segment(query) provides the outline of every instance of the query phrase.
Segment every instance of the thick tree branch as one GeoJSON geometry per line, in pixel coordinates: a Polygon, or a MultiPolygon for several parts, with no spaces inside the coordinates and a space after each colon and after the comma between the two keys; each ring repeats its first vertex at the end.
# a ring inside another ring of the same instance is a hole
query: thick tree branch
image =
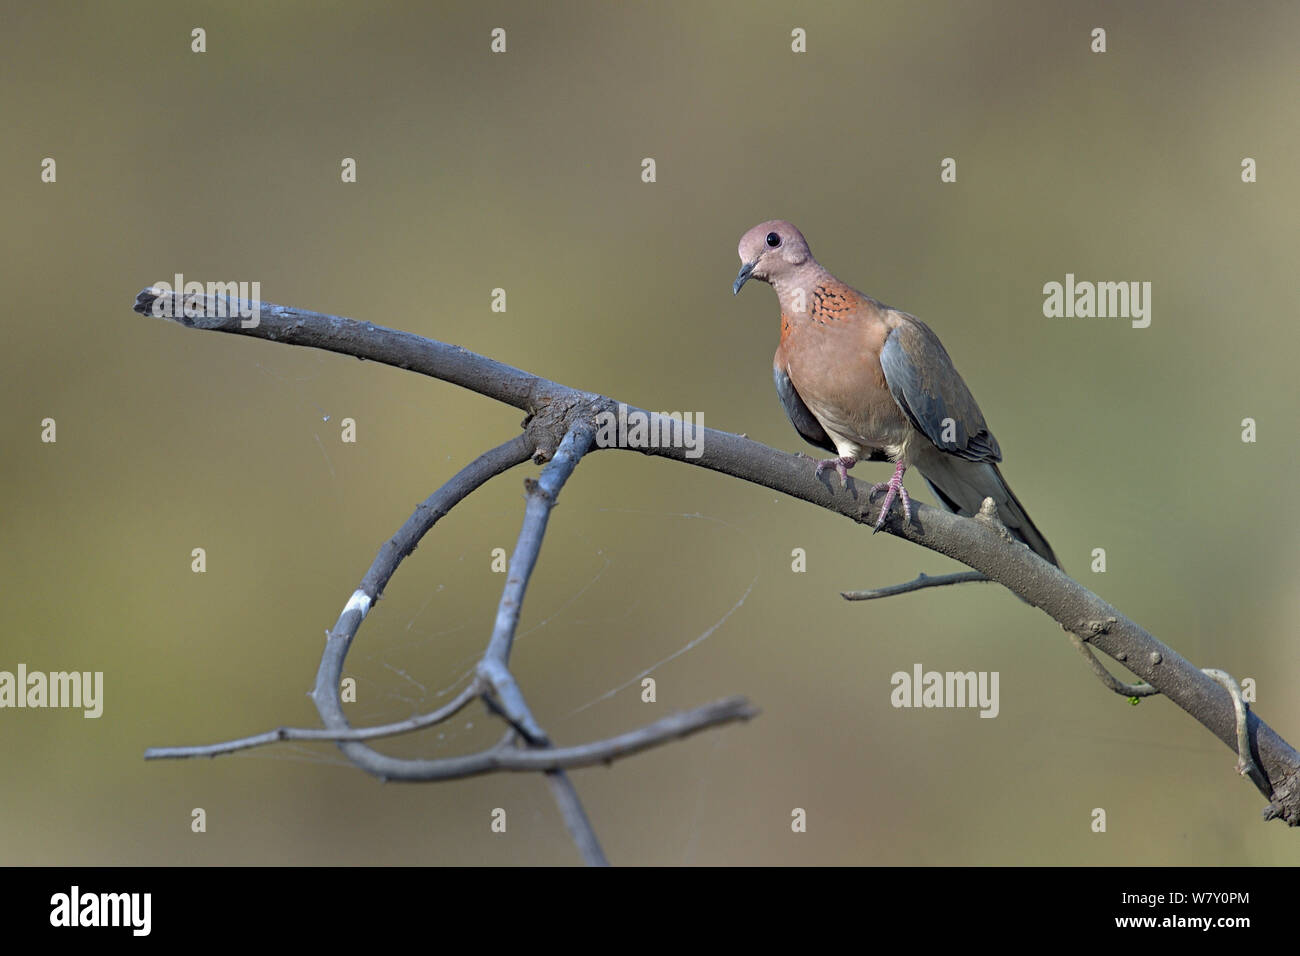
{"type": "MultiPolygon", "coordinates": [[[[888,516],[884,531],[950,557],[989,577],[1053,618],[1082,641],[1106,653],[1158,689],[1237,753],[1237,718],[1231,693],[1096,595],[1010,538],[995,517],[963,518],[915,502],[912,521],[905,525],[897,511],[888,516]]],[[[613,399],[566,387],[459,348],[367,323],[261,303],[258,327],[242,329],[237,311],[225,300],[230,317],[213,316],[215,301],[146,289],[137,297],[136,312],[156,315],[158,304],[170,307],[174,317],[186,301],[203,306],[203,316],[172,318],[186,326],[326,349],[421,372],[530,411],[535,417],[529,433],[547,435],[543,450],[553,449],[575,421],[595,423],[597,415],[617,410],[613,399]]],[[[876,511],[854,479],[843,489],[832,475],[815,476],[806,459],[784,453],[733,434],[686,425],[693,440],[677,446],[636,449],[644,453],[686,462],[739,478],[795,497],[864,524],[871,521],[876,511]]],[[[1264,793],[1271,802],[1265,814],[1300,826],[1300,755],[1253,712],[1246,713],[1247,734],[1264,793]]],[[[339,676],[323,662],[317,697],[339,676]]],[[[321,712],[328,728],[343,726],[342,714],[327,706],[321,712]]],[[[533,759],[556,755],[560,750],[533,750],[520,753],[533,759]]],[[[362,743],[344,742],[344,748],[367,749],[362,743]]],[[[371,771],[383,773],[381,761],[371,771]]]]}

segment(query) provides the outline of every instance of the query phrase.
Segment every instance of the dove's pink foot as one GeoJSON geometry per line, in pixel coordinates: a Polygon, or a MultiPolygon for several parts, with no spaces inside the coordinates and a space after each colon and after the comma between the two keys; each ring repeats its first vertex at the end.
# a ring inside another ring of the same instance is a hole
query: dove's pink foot
{"type": "Polygon", "coordinates": [[[817,460],[815,473],[819,477],[827,467],[834,466],[843,484],[847,484],[847,472],[857,461],[856,457],[846,456],[817,460]]]}
{"type": "Polygon", "coordinates": [[[879,516],[874,526],[874,531],[878,531],[882,528],[890,508],[896,497],[901,499],[906,523],[911,521],[910,496],[902,484],[902,477],[907,467],[901,461],[896,467],[895,473],[888,483],[875,483],[868,492],[870,497],[880,490],[887,489],[887,493],[881,508],[879,516]]]}

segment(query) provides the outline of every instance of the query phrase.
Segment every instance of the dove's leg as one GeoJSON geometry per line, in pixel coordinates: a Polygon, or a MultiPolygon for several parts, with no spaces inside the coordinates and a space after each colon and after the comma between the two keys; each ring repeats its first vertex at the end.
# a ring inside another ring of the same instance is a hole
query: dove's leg
{"type": "Polygon", "coordinates": [[[881,490],[888,490],[878,518],[874,526],[875,531],[879,531],[883,526],[887,515],[896,497],[901,499],[906,522],[911,521],[910,496],[902,484],[902,477],[906,470],[906,466],[900,461],[892,478],[888,482],[874,484],[869,491],[869,497],[881,490]]]}

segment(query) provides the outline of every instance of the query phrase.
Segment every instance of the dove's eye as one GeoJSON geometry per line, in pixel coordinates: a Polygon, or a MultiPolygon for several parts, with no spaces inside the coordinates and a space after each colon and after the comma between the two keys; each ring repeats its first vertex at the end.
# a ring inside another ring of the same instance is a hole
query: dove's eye
{"type": "Polygon", "coordinates": [[[766,242],[768,246],[774,248],[780,245],[781,239],[777,233],[771,232],[766,237],[766,242]]]}

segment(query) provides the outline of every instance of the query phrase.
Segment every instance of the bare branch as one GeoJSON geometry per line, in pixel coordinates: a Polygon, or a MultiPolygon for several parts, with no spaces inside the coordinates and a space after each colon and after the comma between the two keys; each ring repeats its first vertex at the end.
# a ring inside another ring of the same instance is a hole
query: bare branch
{"type": "Polygon", "coordinates": [[[609,866],[608,861],[571,781],[563,770],[548,771],[545,775],[566,827],[582,854],[585,862],[591,866],[609,866]]]}
{"type": "Polygon", "coordinates": [[[508,661],[525,592],[539,553],[551,511],[561,489],[583,455],[589,450],[594,439],[594,430],[587,423],[580,423],[570,429],[537,481],[527,483],[527,501],[525,517],[515,549],[510,558],[509,572],[499,606],[494,630],[485,658],[505,666],[508,661]]]}
{"type": "Polygon", "coordinates": [[[143,755],[145,759],[173,759],[195,757],[210,757],[287,740],[367,740],[395,736],[419,730],[447,720],[479,696],[478,684],[471,684],[461,691],[452,701],[435,711],[393,723],[349,730],[330,730],[315,728],[295,728],[281,727],[259,734],[224,742],[206,745],[148,748],[143,755]]]}
{"type": "Polygon", "coordinates": [[[1159,694],[1158,690],[1149,683],[1133,684],[1125,683],[1114,677],[1102,664],[1087,644],[1075,634],[1067,631],[1067,636],[1071,643],[1084,657],[1093,672],[1104,685],[1118,695],[1128,698],[1140,698],[1159,694]]]}
{"type": "Polygon", "coordinates": [[[594,766],[608,763],[675,740],[689,736],[711,727],[738,721],[746,721],[756,716],[759,712],[742,697],[731,697],[670,715],[647,726],[613,737],[577,746],[523,749],[499,745],[485,751],[462,756],[428,760],[408,760],[375,753],[363,768],[387,780],[406,782],[459,779],[498,771],[519,772],[536,772],[594,766]]]}
{"type": "Polygon", "coordinates": [[[1218,669],[1204,669],[1205,673],[1230,692],[1237,718],[1238,750],[1237,772],[1250,777],[1261,790],[1267,785],[1251,757],[1247,717],[1248,709],[1237,681],[1230,674],[1218,669]]]}
{"type": "MultiPolygon", "coordinates": [[[[960,517],[916,502],[909,524],[895,512],[887,517],[884,531],[948,556],[985,575],[1043,611],[1084,642],[1111,656],[1165,695],[1237,752],[1237,717],[1230,692],[1106,602],[1020,544],[999,534],[992,521],[960,517]]],[[[256,329],[241,329],[237,311],[225,318],[211,316],[211,301],[206,315],[174,319],[189,327],[258,337],[350,354],[422,372],[529,411],[542,420],[530,426],[530,435],[540,428],[557,443],[572,423],[617,408],[615,400],[560,385],[453,346],[365,323],[260,303],[261,320],[256,329]]],[[[691,441],[668,447],[647,447],[634,450],[711,469],[795,497],[864,524],[871,522],[875,512],[852,478],[844,488],[829,473],[817,477],[805,458],[789,455],[734,434],[689,425],[691,441]]],[[[1252,711],[1246,713],[1246,726],[1263,784],[1259,787],[1271,802],[1265,814],[1300,826],[1300,755],[1252,711]]],[[[342,715],[322,693],[338,676],[337,668],[323,660],[316,693],[327,727],[344,726],[342,715]]],[[[160,304],[174,308],[194,298],[146,289],[137,298],[136,311],[153,315],[160,304]]],[[[348,756],[374,754],[360,742],[343,742],[348,756]]],[[[524,751],[530,759],[551,758],[561,751],[524,751]]],[[[629,412],[649,413],[629,405],[629,412]]]]}
{"type": "MultiPolygon", "coordinates": [[[[497,707],[531,747],[545,748],[550,746],[549,737],[537,722],[507,665],[526,590],[538,557],[551,512],[562,487],[594,440],[594,432],[588,424],[580,421],[571,426],[538,480],[526,482],[527,502],[524,518],[500,601],[493,634],[477,670],[480,681],[495,692],[497,707]]],[[[589,865],[609,865],[572,782],[562,770],[551,770],[545,774],[558,808],[573,839],[589,865]]]]}
{"type": "Polygon", "coordinates": [[[358,588],[349,599],[327,639],[314,690],[311,695],[326,725],[325,729],[278,728],[260,734],[209,745],[150,748],[145,753],[146,759],[179,758],[217,755],[290,739],[336,741],[352,760],[375,752],[360,742],[414,731],[445,721],[482,693],[483,686],[477,678],[447,705],[431,713],[398,722],[361,729],[352,728],[343,713],[339,687],[343,662],[355,634],[401,561],[413,551],[424,534],[457,503],[494,476],[530,458],[536,449],[536,440],[527,431],[481,455],[420,504],[394,536],[384,543],[358,588]]]}
{"type": "Polygon", "coordinates": [[[987,576],[979,572],[968,571],[935,576],[920,573],[916,579],[908,582],[878,588],[840,592],[843,598],[850,601],[867,601],[920,590],[927,588],[970,582],[989,581],[987,576]]]}
{"type": "MultiPolygon", "coordinates": [[[[344,714],[339,690],[343,663],[353,638],[373,603],[377,599],[401,560],[414,549],[425,533],[456,504],[494,476],[528,459],[536,449],[536,442],[530,433],[524,433],[487,452],[465,467],[420,505],[394,536],[383,546],[327,638],[312,698],[328,730],[349,732],[351,728],[344,714]]],[[[339,740],[340,749],[355,763],[364,768],[367,761],[382,756],[359,740],[339,740]]],[[[474,691],[482,690],[475,682],[474,691]]]]}
{"type": "Polygon", "coordinates": [[[256,303],[225,297],[220,299],[147,289],[138,294],[133,310],[143,315],[168,319],[189,328],[230,333],[331,351],[405,369],[465,387],[526,411],[536,407],[536,396],[549,382],[538,377],[455,346],[443,344],[414,334],[336,316],[265,303],[256,303]],[[240,313],[257,313],[257,326],[243,328],[240,313]],[[218,303],[225,315],[218,317],[218,303]]]}

